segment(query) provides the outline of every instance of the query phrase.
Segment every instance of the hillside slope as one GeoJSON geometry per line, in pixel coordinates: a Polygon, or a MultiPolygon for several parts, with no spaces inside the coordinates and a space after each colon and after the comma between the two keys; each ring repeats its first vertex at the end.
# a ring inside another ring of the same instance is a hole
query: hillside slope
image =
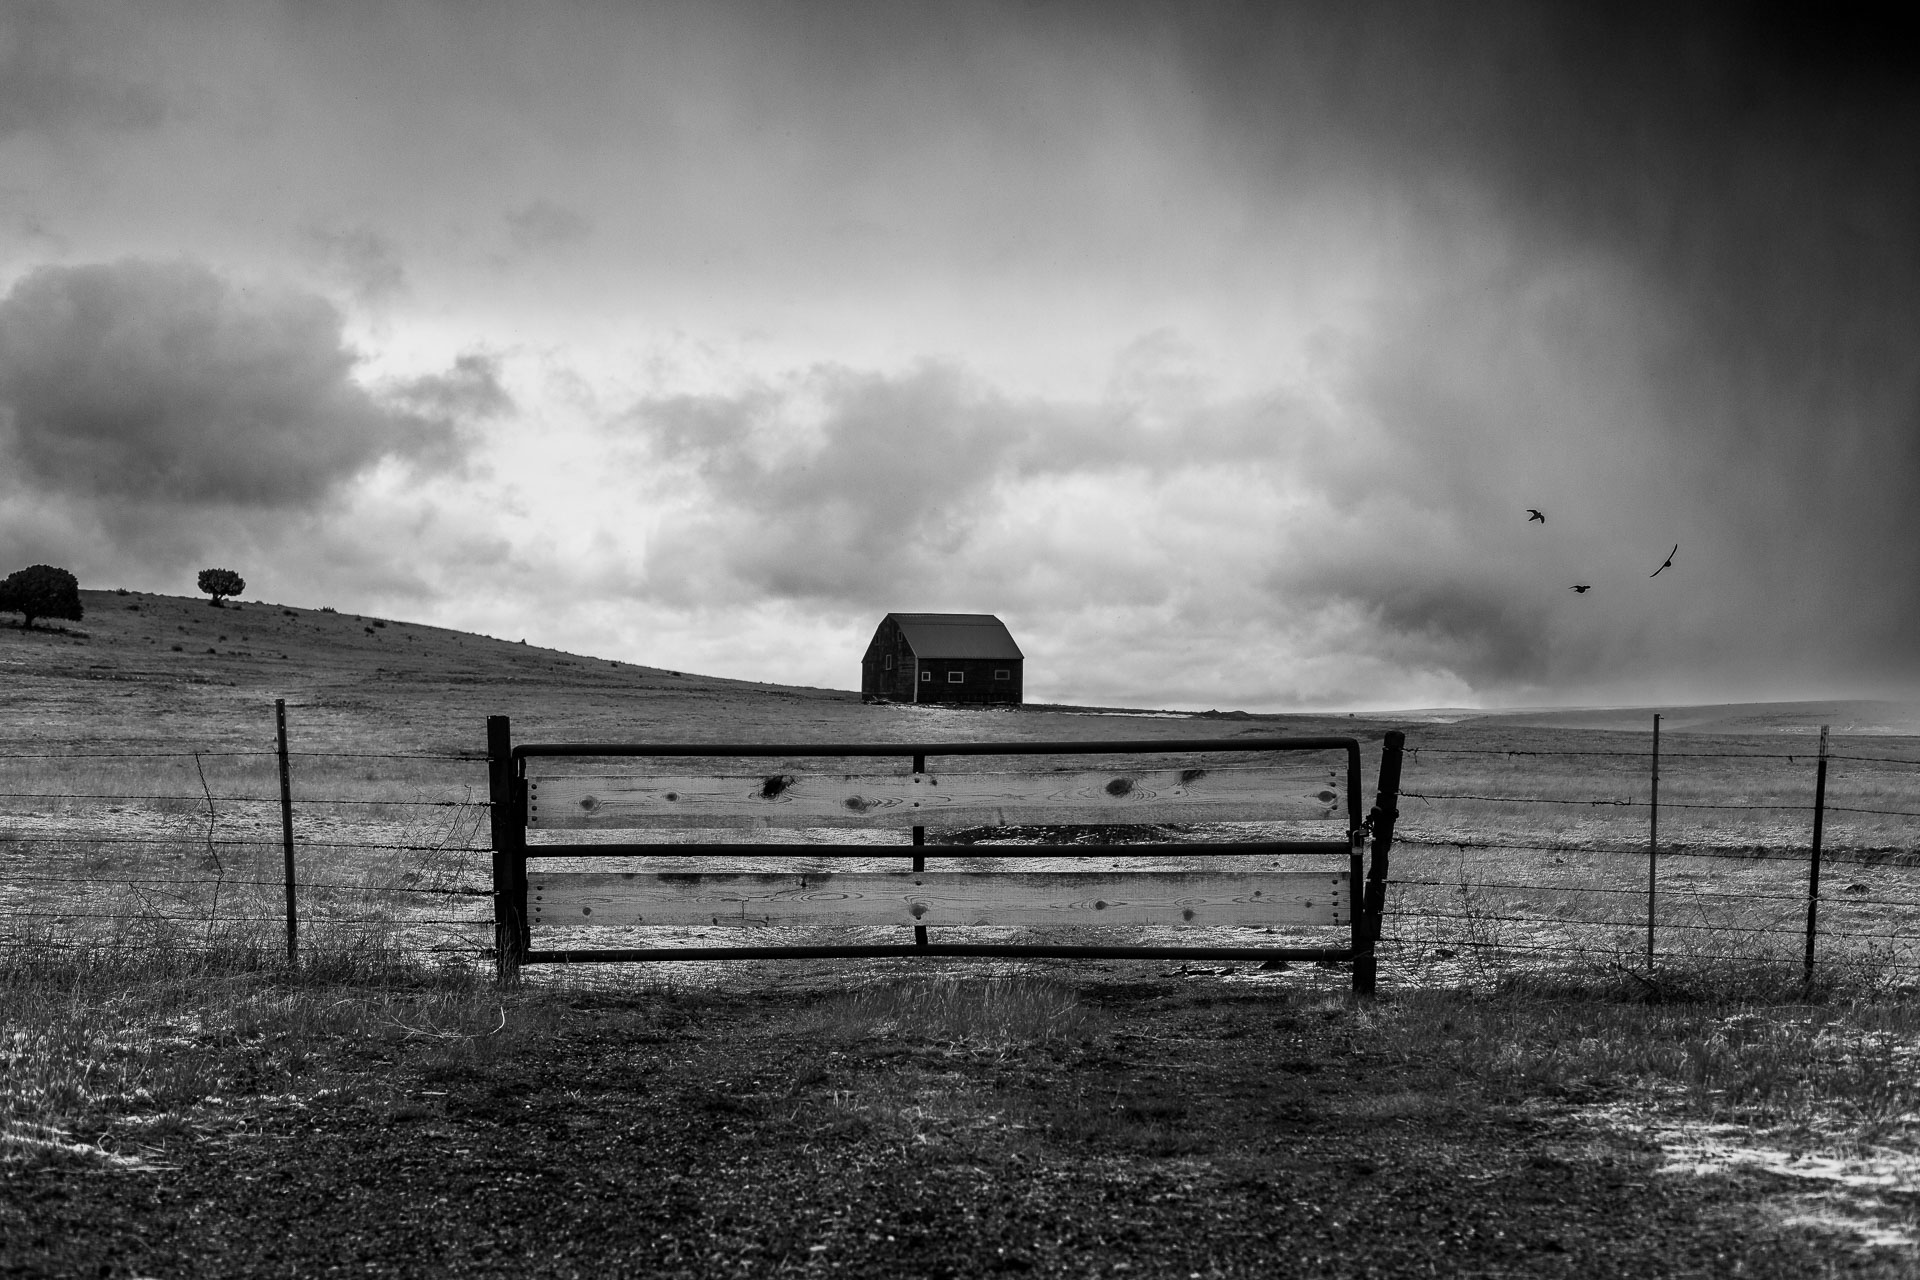
{"type": "Polygon", "coordinates": [[[426,750],[477,750],[488,714],[507,714],[529,727],[653,729],[716,718],[736,721],[744,708],[815,705],[828,715],[860,707],[857,693],[777,688],[611,661],[403,621],[255,601],[231,602],[217,609],[204,599],[135,592],[83,591],[83,622],[39,625],[30,631],[0,622],[0,672],[7,690],[4,730],[13,739],[80,741],[101,737],[256,743],[271,728],[273,699],[286,698],[295,730],[305,739],[426,750]]]}
{"type": "Polygon", "coordinates": [[[479,752],[488,715],[509,715],[518,740],[810,741],[1073,740],[1361,732],[1376,737],[1384,726],[1336,716],[1266,716],[1238,719],[1032,706],[1011,710],[864,705],[857,692],[760,684],[635,665],[403,621],[255,601],[212,607],[208,600],[137,592],[83,591],[84,621],[22,630],[11,618],[0,622],[0,735],[24,745],[139,740],[258,746],[271,742],[273,700],[287,699],[291,734],[307,749],[479,752]]]}

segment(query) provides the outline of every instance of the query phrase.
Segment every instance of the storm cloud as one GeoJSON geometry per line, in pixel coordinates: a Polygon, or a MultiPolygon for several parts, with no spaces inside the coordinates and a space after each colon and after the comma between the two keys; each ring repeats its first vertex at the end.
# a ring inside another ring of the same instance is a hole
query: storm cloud
{"type": "Polygon", "coordinates": [[[24,11],[15,96],[0,95],[0,164],[16,175],[0,225],[0,378],[7,491],[0,531],[56,564],[60,539],[137,557],[286,524],[268,553],[379,577],[446,621],[726,674],[843,684],[878,611],[908,607],[1002,612],[1029,650],[1036,697],[1250,706],[1858,695],[1920,689],[1920,542],[1909,529],[1920,495],[1920,49],[1905,7],[1866,3],[1463,3],[810,5],[801,15],[750,4],[483,9],[420,2],[347,15],[311,6],[271,18],[201,6],[24,11]],[[335,295],[237,284],[281,275],[291,256],[335,295]]]}
{"type": "Polygon", "coordinates": [[[754,591],[877,607],[930,590],[943,605],[1067,618],[1075,601],[1157,611],[1156,627],[1225,617],[1219,642],[1297,668],[1337,651],[1353,668],[1429,672],[1473,700],[1914,686],[1920,679],[1920,542],[1910,531],[1920,497],[1920,228],[1920,70],[1887,9],[1774,7],[1488,5],[1459,10],[1222,8],[1153,27],[1255,207],[1286,209],[1297,187],[1338,186],[1380,231],[1393,274],[1357,314],[1317,334],[1313,366],[1248,395],[1122,357],[1104,399],[1026,401],[955,373],[804,375],[787,389],[646,405],[657,452],[711,486],[710,518],[689,517],[663,538],[656,572],[672,590],[736,581],[754,591]],[[1677,572],[1647,579],[1677,541],[1677,572]],[[1075,506],[1076,482],[1109,499],[1075,506]]]}
{"type": "Polygon", "coordinates": [[[48,0],[25,0],[11,6],[0,30],[0,136],[25,131],[62,132],[80,127],[125,130],[151,129],[164,118],[167,108],[162,90],[137,73],[139,57],[124,57],[125,50],[115,48],[110,54],[92,41],[91,23],[76,23],[68,9],[48,0]]]}
{"type": "Polygon", "coordinates": [[[232,536],[236,526],[274,527],[276,516],[318,512],[350,482],[390,459],[425,474],[457,465],[467,451],[466,425],[510,408],[490,360],[463,356],[445,373],[403,379],[372,390],[355,377],[359,356],[344,342],[341,312],[321,295],[293,288],[239,285],[194,262],[128,259],[109,263],[41,267],[20,278],[0,302],[0,449],[10,488],[23,502],[62,504],[68,522],[92,519],[109,540],[134,557],[198,554],[194,527],[207,539],[232,536]]]}
{"type": "Polygon", "coordinates": [[[825,365],[728,395],[666,397],[642,402],[626,417],[654,468],[699,486],[700,499],[651,548],[646,565],[653,587],[683,595],[702,584],[733,583],[746,591],[872,607],[896,597],[902,581],[923,581],[922,590],[959,591],[974,551],[1027,499],[1052,486],[1129,476],[1158,485],[1177,475],[1275,461],[1306,447],[1310,421],[1301,407],[1278,395],[1253,405],[1214,405],[1192,399],[1188,386],[1157,386],[1149,374],[1124,393],[1088,404],[1015,396],[950,363],[927,363],[894,376],[825,365]]]}

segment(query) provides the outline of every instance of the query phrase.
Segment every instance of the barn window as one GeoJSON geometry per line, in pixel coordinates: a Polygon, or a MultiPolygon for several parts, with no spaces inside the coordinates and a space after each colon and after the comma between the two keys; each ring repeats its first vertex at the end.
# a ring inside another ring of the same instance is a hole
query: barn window
{"type": "Polygon", "coordinates": [[[926,682],[931,682],[933,673],[929,670],[922,670],[920,674],[921,681],[926,682]]]}
{"type": "Polygon", "coordinates": [[[884,669],[891,671],[894,667],[894,654],[888,654],[884,656],[884,669]]]}
{"type": "Polygon", "coordinates": [[[997,681],[1005,681],[1010,680],[1011,674],[1009,669],[995,669],[993,673],[993,679],[997,681]]]}
{"type": "Polygon", "coordinates": [[[947,679],[948,683],[959,684],[964,682],[964,672],[959,670],[950,670],[947,674],[947,679]]]}

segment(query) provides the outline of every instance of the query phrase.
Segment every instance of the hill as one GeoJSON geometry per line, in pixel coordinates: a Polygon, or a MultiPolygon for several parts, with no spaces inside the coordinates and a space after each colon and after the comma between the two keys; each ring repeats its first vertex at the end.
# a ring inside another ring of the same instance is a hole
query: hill
{"type": "Polygon", "coordinates": [[[1836,734],[1920,734],[1920,704],[1828,701],[1630,708],[1408,711],[1373,715],[1194,713],[1043,705],[991,710],[864,705],[854,691],[762,684],[600,658],[401,620],[259,601],[230,602],[218,609],[202,598],[86,589],[84,622],[24,630],[10,617],[0,624],[0,671],[9,693],[0,723],[13,742],[42,744],[142,740],[261,746],[272,737],[272,700],[287,699],[293,734],[308,748],[453,752],[480,751],[488,715],[510,715],[518,740],[782,740],[786,741],[1089,740],[1339,733],[1375,739],[1389,727],[1407,727],[1427,745],[1567,745],[1590,734],[1646,733],[1657,709],[1667,731],[1751,740],[1832,725],[1836,734]]]}
{"type": "Polygon", "coordinates": [[[1817,733],[1823,723],[1836,735],[1889,736],[1920,736],[1920,703],[1888,700],[1827,699],[1795,701],[1688,705],[1659,704],[1603,708],[1536,708],[1491,712],[1466,710],[1404,713],[1409,720],[1477,726],[1494,730],[1499,727],[1640,732],[1650,732],[1653,714],[1661,713],[1663,732],[1729,736],[1817,733]]]}
{"type": "Polygon", "coordinates": [[[259,746],[271,740],[273,700],[287,699],[291,733],[307,748],[449,752],[479,752],[488,715],[510,715],[518,740],[691,740],[880,741],[988,739],[1069,740],[1350,732],[1361,722],[1339,716],[1211,717],[1036,706],[1011,711],[865,705],[857,692],[761,684],[633,664],[393,619],[258,601],[230,602],[216,609],[205,598],[86,589],[82,623],[26,629],[0,622],[0,669],[10,694],[0,724],[13,742],[39,745],[140,740],[259,746]]]}

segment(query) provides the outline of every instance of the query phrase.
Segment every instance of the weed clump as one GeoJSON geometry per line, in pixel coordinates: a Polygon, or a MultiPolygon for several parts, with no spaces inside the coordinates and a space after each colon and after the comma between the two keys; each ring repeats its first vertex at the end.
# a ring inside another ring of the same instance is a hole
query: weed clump
{"type": "Polygon", "coordinates": [[[0,1162],[51,1158],[136,1166],[157,1140],[192,1130],[217,1117],[224,1098],[282,1093],[310,1085],[316,1070],[353,1048],[416,1040],[444,1057],[474,1056],[505,1021],[505,1009],[481,975],[468,969],[430,967],[376,942],[315,950],[305,965],[291,971],[262,938],[235,934],[134,945],[127,939],[8,947],[0,958],[0,1101],[0,1162]]]}
{"type": "Polygon", "coordinates": [[[1041,1046],[1084,1038],[1092,1029],[1092,1018],[1071,986],[1021,975],[980,979],[939,978],[889,982],[830,999],[812,1010],[809,1029],[838,1040],[886,1039],[992,1051],[1041,1046]]]}

